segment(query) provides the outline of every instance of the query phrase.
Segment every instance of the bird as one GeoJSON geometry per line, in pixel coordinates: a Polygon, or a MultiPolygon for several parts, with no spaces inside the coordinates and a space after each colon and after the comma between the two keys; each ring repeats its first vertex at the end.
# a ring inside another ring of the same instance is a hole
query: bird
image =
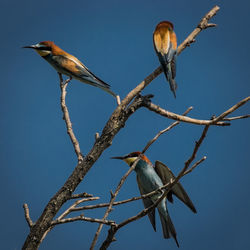
{"type": "Polygon", "coordinates": [[[154,31],[153,36],[153,42],[155,51],[158,57],[164,73],[168,82],[169,82],[170,88],[173,93],[175,98],[176,98],[176,94],[177,84],[175,80],[176,75],[176,71],[177,49],[177,39],[176,35],[174,31],[174,27],[172,23],[168,21],[163,21],[159,23],[158,23],[154,31]]]}
{"type": "MultiPolygon", "coordinates": [[[[139,190],[141,195],[149,193],[159,188],[176,178],[169,168],[160,161],[156,161],[154,166],[150,161],[145,155],[138,151],[130,153],[124,156],[112,157],[112,159],[119,159],[124,161],[131,167],[135,161],[139,158],[134,169],[136,173],[136,177],[139,190]]],[[[172,204],[173,200],[173,194],[178,198],[186,205],[195,213],[197,213],[196,209],[181,184],[178,181],[171,189],[168,193],[166,198],[163,199],[157,206],[158,211],[160,216],[160,220],[162,225],[163,235],[164,238],[169,238],[173,237],[178,247],[180,246],[177,239],[177,234],[174,226],[171,219],[167,208],[166,201],[169,200],[172,204]]],[[[143,201],[144,207],[147,208],[151,206],[161,196],[162,192],[158,191],[154,196],[144,198],[143,201]]],[[[155,208],[148,213],[149,219],[153,227],[154,231],[156,231],[155,216],[155,208]]]]}
{"type": "Polygon", "coordinates": [[[43,58],[50,64],[53,66],[58,73],[63,74],[87,84],[97,87],[105,91],[115,97],[116,97],[116,94],[110,90],[110,85],[106,83],[92,73],[82,62],[72,55],[63,50],[59,47],[52,41],[42,41],[37,44],[33,45],[25,46],[22,48],[28,48],[33,49],[43,58]]]}

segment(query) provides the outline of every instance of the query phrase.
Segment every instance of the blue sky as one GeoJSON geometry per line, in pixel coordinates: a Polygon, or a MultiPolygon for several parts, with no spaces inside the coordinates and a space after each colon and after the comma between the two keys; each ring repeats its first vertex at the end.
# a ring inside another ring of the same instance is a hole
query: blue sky
{"type": "MultiPolygon", "coordinates": [[[[249,62],[250,51],[249,18],[249,1],[202,1],[195,0],[165,1],[161,0],[147,1],[63,1],[12,1],[2,0],[0,4],[1,42],[1,89],[0,94],[1,128],[1,176],[2,204],[0,208],[2,217],[1,228],[1,245],[3,249],[20,249],[29,231],[23,215],[22,203],[28,202],[31,218],[35,221],[51,197],[63,184],[77,163],[62,117],[59,100],[60,96],[58,77],[54,69],[33,51],[21,49],[22,46],[50,40],[77,57],[94,73],[112,86],[112,90],[123,97],[159,65],[152,43],[152,33],[157,23],[163,20],[168,20],[174,23],[179,44],[194,29],[202,17],[217,3],[222,9],[211,21],[217,23],[218,27],[203,31],[197,38],[195,43],[178,57],[177,74],[176,80],[178,84],[177,99],[173,96],[162,74],[144,90],[143,94],[154,93],[153,102],[173,112],[182,113],[190,106],[194,107],[190,117],[209,119],[213,114],[217,115],[250,94],[249,81],[250,77],[249,62]]],[[[208,159],[192,173],[183,178],[182,182],[199,212],[195,215],[178,201],[169,206],[169,211],[176,228],[181,249],[215,249],[249,249],[250,198],[249,120],[237,120],[229,127],[212,127],[198,154],[198,159],[206,155],[208,159]]],[[[153,136],[172,122],[142,108],[129,119],[126,125],[115,138],[111,147],[106,150],[79,186],[76,192],[88,192],[100,197],[100,202],[109,201],[109,191],[115,189],[121,177],[127,170],[126,163],[110,160],[111,157],[142,149],[153,136]]],[[[82,152],[86,154],[92,148],[95,133],[100,131],[116,106],[113,97],[100,90],[73,80],[68,88],[67,103],[76,136],[79,140],[82,152]]],[[[152,162],[159,160],[165,163],[176,173],[180,170],[192,151],[195,140],[199,138],[203,127],[187,124],[181,124],[163,136],[148,150],[147,155],[152,162]]],[[[110,249],[176,249],[174,240],[163,240],[159,218],[157,218],[157,234],[146,217],[119,231],[110,249]]],[[[39,249],[88,249],[98,224],[78,222],[57,226],[47,237],[39,249]]],[[[108,217],[119,222],[143,209],[142,201],[118,207],[108,217]]],[[[118,200],[139,195],[133,172],[121,190],[118,200]]],[[[84,212],[86,216],[101,218],[105,210],[84,212]]],[[[234,114],[248,114],[250,109],[248,104],[234,114]]],[[[105,226],[97,244],[97,248],[108,233],[105,226]]]]}

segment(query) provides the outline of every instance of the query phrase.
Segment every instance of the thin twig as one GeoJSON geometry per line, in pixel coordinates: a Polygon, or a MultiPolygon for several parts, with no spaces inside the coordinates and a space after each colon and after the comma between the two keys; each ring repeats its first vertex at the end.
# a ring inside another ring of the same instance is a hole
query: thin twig
{"type": "Polygon", "coordinates": [[[250,118],[250,114],[246,115],[245,115],[234,117],[224,118],[221,120],[226,121],[230,121],[240,119],[250,118]]]}
{"type": "MultiPolygon", "coordinates": [[[[116,192],[112,194],[111,197],[108,208],[107,208],[102,220],[105,220],[108,216],[111,211],[112,211],[112,207],[116,197],[118,194],[120,190],[126,179],[129,175],[134,169],[140,158],[140,155],[133,164],[121,179],[115,191],[116,192]]],[[[96,232],[93,240],[91,244],[90,250],[93,250],[96,244],[98,238],[103,226],[104,225],[100,224],[96,232]]]]}
{"type": "Polygon", "coordinates": [[[74,217],[70,218],[62,219],[57,219],[51,222],[51,225],[54,226],[58,224],[68,223],[83,220],[81,221],[85,221],[92,222],[102,224],[111,225],[115,224],[115,222],[111,220],[105,220],[93,218],[87,217],[85,217],[82,215],[74,217]]]}
{"type": "MultiPolygon", "coordinates": [[[[249,96],[240,101],[236,104],[227,110],[225,111],[217,117],[212,120],[204,120],[196,119],[185,116],[180,115],[166,110],[150,102],[145,102],[143,106],[154,112],[170,119],[200,125],[210,125],[227,126],[231,124],[221,121],[226,119],[225,117],[233,112],[237,109],[239,108],[250,100],[250,96],[249,96]]],[[[250,116],[244,116],[244,118],[248,118],[250,116]]],[[[241,119],[239,118],[238,118],[236,119],[241,119]]]]}
{"type": "Polygon", "coordinates": [[[214,119],[212,120],[212,124],[216,123],[221,120],[223,119],[231,113],[233,112],[240,107],[246,103],[250,100],[250,96],[247,97],[236,104],[230,108],[214,119]]]}
{"type": "MultiPolygon", "coordinates": [[[[168,127],[163,130],[162,130],[159,132],[157,134],[152,140],[150,140],[142,151],[142,154],[144,154],[149,147],[156,141],[159,137],[160,136],[171,129],[176,126],[181,122],[177,121],[173,123],[168,127]]],[[[194,107],[190,107],[183,113],[183,117],[184,116],[190,112],[193,108],[194,107]]]]}
{"type": "Polygon", "coordinates": [[[211,27],[215,27],[216,25],[217,24],[208,23],[208,22],[219,10],[220,9],[219,6],[215,6],[203,17],[197,26],[197,28],[193,30],[190,34],[178,47],[178,55],[188,46],[194,42],[195,42],[195,37],[203,30],[211,27]]]}
{"type": "MultiPolygon", "coordinates": [[[[188,45],[189,47],[191,43],[195,41],[195,37],[203,30],[210,27],[214,27],[216,25],[212,25],[208,24],[208,21],[218,12],[220,8],[217,6],[215,6],[205,15],[194,30],[178,47],[178,56],[188,45]]],[[[131,91],[128,94],[122,101],[121,104],[121,108],[123,108],[139,93],[149,84],[157,77],[163,72],[161,66],[156,69],[149,75],[135,88],[131,91]]]]}
{"type": "Polygon", "coordinates": [[[121,103],[120,96],[118,94],[116,97],[117,104],[120,105],[121,103]]]}
{"type": "Polygon", "coordinates": [[[60,220],[63,218],[64,218],[78,205],[84,202],[97,200],[101,198],[97,197],[89,197],[91,198],[86,198],[79,200],[75,201],[72,205],[61,214],[57,219],[60,220]]]}
{"type": "Polygon", "coordinates": [[[184,172],[183,176],[189,174],[190,173],[199,165],[204,161],[206,160],[206,156],[205,156],[198,161],[192,166],[190,168],[184,172]]]}
{"type": "Polygon", "coordinates": [[[94,196],[91,194],[89,194],[85,192],[78,194],[72,194],[70,199],[87,198],[92,197],[94,196]]]}
{"type": "MultiPolygon", "coordinates": [[[[81,203],[89,201],[91,201],[99,199],[99,197],[88,197],[90,198],[86,198],[79,200],[75,201],[72,205],[61,214],[56,220],[61,220],[67,216],[75,207],[81,203]]],[[[49,228],[46,231],[43,236],[42,240],[44,239],[49,232],[53,229],[55,225],[52,225],[53,221],[52,221],[49,228]]]]}
{"type": "Polygon", "coordinates": [[[117,227],[118,229],[133,221],[138,219],[146,215],[147,214],[154,208],[164,199],[171,188],[172,187],[181,179],[188,168],[190,164],[194,159],[199,148],[206,136],[209,126],[208,124],[204,129],[201,136],[197,142],[196,141],[195,146],[193,152],[191,156],[185,163],[184,167],[180,172],[176,178],[171,182],[166,185],[167,186],[167,190],[161,196],[152,206],[148,208],[143,210],[142,212],[137,215],[130,218],[131,219],[126,220],[118,225],[117,227]]]}
{"type": "MultiPolygon", "coordinates": [[[[209,126],[208,124],[204,129],[201,136],[197,142],[196,143],[193,152],[191,156],[185,163],[184,167],[173,181],[170,182],[163,186],[167,189],[164,192],[154,204],[138,213],[138,214],[127,219],[117,225],[112,225],[108,231],[108,235],[104,242],[103,241],[101,248],[99,249],[103,250],[107,249],[113,240],[114,236],[118,230],[128,224],[145,216],[157,206],[167,195],[169,191],[184,175],[190,164],[193,161],[200,146],[206,136],[209,126]]],[[[157,191],[157,190],[154,191],[150,193],[153,193],[157,191]]],[[[162,189],[163,187],[159,188],[162,189]]]]}
{"type": "Polygon", "coordinates": [[[230,123],[222,122],[218,120],[219,121],[215,122],[210,120],[205,120],[195,119],[187,116],[183,116],[166,110],[153,103],[147,102],[148,103],[144,103],[144,108],[145,106],[149,110],[168,118],[171,119],[188,123],[190,123],[198,125],[209,125],[228,126],[230,125],[230,123]]]}
{"type": "Polygon", "coordinates": [[[81,153],[80,146],[78,141],[74,134],[72,127],[72,125],[69,114],[65,99],[66,97],[66,89],[68,84],[71,80],[71,78],[70,78],[65,81],[63,81],[62,74],[60,73],[58,73],[60,81],[61,95],[61,107],[64,115],[63,118],[65,121],[67,129],[67,132],[73,145],[74,149],[78,159],[78,163],[82,162],[83,158],[82,154],[81,153]]]}
{"type": "Polygon", "coordinates": [[[23,206],[24,210],[25,218],[30,228],[31,227],[33,226],[33,223],[30,217],[29,211],[28,204],[24,203],[23,206]]]}

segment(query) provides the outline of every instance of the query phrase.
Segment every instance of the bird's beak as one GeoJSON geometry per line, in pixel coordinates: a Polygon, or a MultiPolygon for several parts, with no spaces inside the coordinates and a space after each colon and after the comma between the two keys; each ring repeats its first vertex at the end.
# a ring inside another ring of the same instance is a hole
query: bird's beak
{"type": "Polygon", "coordinates": [[[38,47],[35,45],[31,45],[29,46],[24,46],[21,48],[27,48],[36,49],[38,47]]]}
{"type": "Polygon", "coordinates": [[[115,159],[124,160],[124,156],[119,156],[115,157],[111,157],[111,159],[115,159]]]}

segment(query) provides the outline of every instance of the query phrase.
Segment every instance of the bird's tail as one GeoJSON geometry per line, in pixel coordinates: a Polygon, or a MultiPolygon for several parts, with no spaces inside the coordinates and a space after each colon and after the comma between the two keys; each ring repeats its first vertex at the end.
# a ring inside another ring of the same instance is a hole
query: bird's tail
{"type": "Polygon", "coordinates": [[[114,97],[116,98],[117,95],[113,92],[111,91],[110,87],[102,86],[98,84],[95,86],[98,87],[102,89],[113,96],[114,97]]]}
{"type": "Polygon", "coordinates": [[[167,63],[167,62],[164,64],[162,64],[163,70],[167,80],[169,82],[170,88],[173,93],[175,98],[176,98],[177,83],[176,82],[174,79],[173,73],[172,72],[171,63],[167,63]]]}
{"type": "Polygon", "coordinates": [[[111,91],[110,87],[111,86],[101,80],[95,76],[96,77],[75,77],[75,78],[84,83],[89,84],[93,86],[97,87],[112,95],[112,96],[116,98],[117,95],[115,93],[111,91]]]}
{"type": "Polygon", "coordinates": [[[173,237],[175,241],[177,246],[179,247],[179,242],[178,244],[177,236],[174,225],[173,224],[169,215],[168,211],[167,210],[164,216],[159,210],[159,213],[162,226],[163,234],[164,238],[170,238],[171,236],[173,237]]]}
{"type": "Polygon", "coordinates": [[[170,84],[170,88],[173,93],[175,98],[176,98],[177,83],[176,82],[173,78],[170,78],[169,82],[170,84]]]}

